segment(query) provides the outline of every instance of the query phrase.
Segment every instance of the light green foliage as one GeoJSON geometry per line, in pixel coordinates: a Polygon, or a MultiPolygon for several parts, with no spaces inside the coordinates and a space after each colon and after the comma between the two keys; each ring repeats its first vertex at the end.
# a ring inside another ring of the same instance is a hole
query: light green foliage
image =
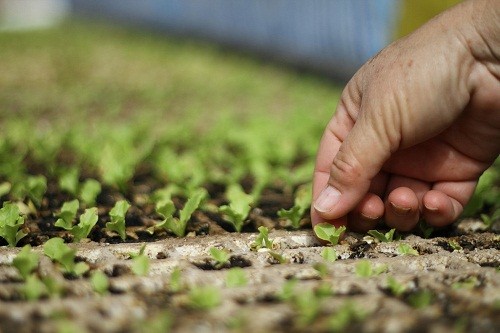
{"type": "Polygon", "coordinates": [[[60,264],[65,272],[71,274],[75,276],[80,276],[87,272],[89,268],[87,264],[83,262],[75,263],[75,258],[76,250],[71,248],[65,244],[63,239],[57,237],[50,239],[45,243],[43,247],[45,255],[60,264]]]}
{"type": "Polygon", "coordinates": [[[180,267],[176,267],[172,272],[170,276],[169,285],[170,292],[171,291],[175,293],[180,291],[185,288],[182,279],[182,271],[178,268],[180,267]]]}
{"type": "Polygon", "coordinates": [[[300,226],[300,221],[304,215],[305,211],[310,208],[312,197],[312,186],[313,185],[309,184],[299,186],[295,193],[294,206],[288,210],[282,209],[278,211],[278,216],[281,218],[286,219],[290,222],[290,226],[294,229],[298,229],[300,226]]]}
{"type": "Polygon", "coordinates": [[[235,287],[242,287],[247,285],[248,283],[248,279],[245,272],[243,268],[237,267],[233,267],[228,270],[226,274],[226,286],[230,288],[235,287]]]}
{"type": "Polygon", "coordinates": [[[490,206],[490,215],[493,220],[500,218],[500,158],[498,158],[490,169],[485,171],[480,178],[477,185],[473,196],[469,201],[461,215],[466,217],[474,216],[486,207],[490,206]]]}
{"type": "Polygon", "coordinates": [[[27,178],[26,187],[27,195],[30,200],[36,205],[34,206],[40,207],[43,197],[47,189],[47,180],[44,176],[40,175],[38,176],[31,176],[27,178]]]}
{"type": "Polygon", "coordinates": [[[19,209],[17,205],[9,202],[5,202],[3,206],[0,210],[0,237],[6,240],[10,247],[16,246],[20,239],[21,239],[27,235],[21,230],[18,230],[24,225],[24,217],[20,213],[19,209]]]}
{"type": "Polygon", "coordinates": [[[254,198],[251,194],[246,194],[242,187],[236,183],[229,185],[226,191],[226,197],[230,204],[219,207],[220,212],[224,214],[225,218],[232,223],[236,231],[240,232],[249,213],[251,209],[251,206],[254,202],[254,198]]]}
{"type": "Polygon", "coordinates": [[[130,257],[132,258],[132,262],[131,269],[133,273],[139,276],[144,276],[148,274],[150,265],[150,261],[148,257],[144,254],[146,246],[146,244],[143,244],[140,249],[138,253],[129,253],[130,257]]]}
{"type": "Polygon", "coordinates": [[[20,290],[26,300],[33,301],[40,299],[42,297],[47,295],[48,293],[47,287],[45,285],[35,274],[33,274],[26,277],[26,281],[20,290]]]}
{"type": "Polygon", "coordinates": [[[313,266],[313,268],[317,271],[321,278],[325,278],[328,274],[328,267],[323,263],[315,263],[313,266]]]}
{"type": "Polygon", "coordinates": [[[424,308],[430,305],[433,301],[433,296],[431,291],[427,290],[421,290],[411,294],[408,298],[408,302],[411,306],[415,308],[420,309],[424,308]]]}
{"type": "Polygon", "coordinates": [[[326,261],[331,262],[333,262],[337,260],[337,253],[334,248],[329,247],[326,247],[322,250],[321,254],[322,258],[326,261]]]}
{"type": "Polygon", "coordinates": [[[260,226],[258,229],[259,233],[255,240],[250,246],[251,250],[256,251],[261,248],[264,248],[273,249],[273,240],[269,240],[269,230],[268,228],[264,226],[260,226]]]}
{"type": "Polygon", "coordinates": [[[280,264],[283,264],[288,263],[288,260],[284,255],[274,251],[269,251],[269,255],[280,264]]]}
{"type": "Polygon", "coordinates": [[[222,297],[219,289],[213,286],[198,286],[191,289],[188,294],[189,302],[189,306],[194,309],[201,310],[209,310],[214,308],[218,306],[222,301],[222,297]]]}
{"type": "Polygon", "coordinates": [[[372,264],[370,261],[366,260],[361,260],[357,262],[355,269],[356,275],[360,277],[365,277],[365,278],[373,276],[378,275],[387,271],[388,269],[387,265],[379,265],[375,267],[374,268],[372,264]]]}
{"type": "Polygon", "coordinates": [[[121,200],[116,202],[114,206],[109,213],[111,221],[106,223],[106,228],[113,231],[117,232],[120,236],[123,241],[126,237],[125,221],[125,217],[128,210],[130,208],[130,204],[125,200],[121,200]]]}
{"type": "Polygon", "coordinates": [[[213,247],[212,246],[209,250],[210,253],[212,258],[216,261],[216,268],[220,268],[224,266],[229,263],[230,258],[230,254],[226,251],[224,249],[220,249],[213,247]]]}
{"type": "Polygon", "coordinates": [[[99,270],[97,270],[92,272],[90,279],[91,284],[94,291],[102,295],[107,293],[109,288],[109,280],[105,273],[99,270]]]}
{"type": "Polygon", "coordinates": [[[205,189],[201,188],[193,192],[192,194],[185,204],[183,208],[179,213],[179,218],[176,218],[172,215],[175,211],[175,206],[171,200],[165,200],[159,201],[156,205],[156,212],[162,216],[165,219],[148,230],[152,232],[156,229],[167,229],[179,237],[183,237],[185,235],[187,224],[195,210],[199,208],[208,195],[205,189]]]}
{"type": "Polygon", "coordinates": [[[98,208],[95,207],[86,209],[79,219],[79,223],[70,230],[74,237],[74,241],[78,242],[88,236],[97,222],[98,220],[97,209],[98,208]]]}
{"type": "Polygon", "coordinates": [[[32,251],[30,244],[25,245],[13,260],[13,265],[18,271],[22,278],[26,280],[29,275],[38,267],[39,261],[39,255],[32,251]]]}
{"type": "Polygon", "coordinates": [[[380,232],[377,230],[369,230],[367,233],[373,237],[381,242],[392,242],[394,238],[394,234],[396,229],[391,229],[391,230],[384,234],[380,232]]]}
{"type": "Polygon", "coordinates": [[[296,294],[292,299],[292,303],[298,315],[297,320],[298,324],[303,327],[310,324],[315,320],[318,315],[321,308],[321,298],[316,295],[312,290],[306,290],[296,294]]]}
{"type": "Polygon", "coordinates": [[[451,239],[448,242],[449,246],[454,250],[452,251],[458,251],[462,250],[462,249],[461,245],[455,240],[451,239]]]}
{"type": "Polygon", "coordinates": [[[348,326],[353,324],[355,322],[359,322],[365,319],[368,314],[354,304],[350,302],[346,302],[340,307],[338,311],[333,314],[329,319],[328,325],[329,327],[329,331],[335,333],[339,332],[344,332],[348,326]]]}
{"type": "Polygon", "coordinates": [[[317,237],[323,240],[328,241],[331,245],[335,245],[338,244],[341,235],[346,231],[346,227],[345,226],[335,227],[334,225],[327,223],[321,223],[314,226],[314,232],[316,233],[317,237]]]}
{"type": "Polygon", "coordinates": [[[11,183],[7,182],[3,182],[1,183],[0,184],[0,198],[5,195],[7,195],[10,191],[12,187],[11,183]]]}
{"type": "Polygon", "coordinates": [[[81,187],[79,197],[82,202],[83,203],[88,207],[95,205],[96,200],[97,196],[101,193],[101,185],[97,180],[93,179],[88,179],[83,182],[83,184],[81,187]]]}
{"type": "Polygon", "coordinates": [[[400,255],[412,255],[416,256],[419,255],[418,251],[414,249],[409,245],[405,243],[402,243],[398,246],[397,251],[400,255]]]}
{"type": "Polygon", "coordinates": [[[58,220],[54,223],[55,226],[63,228],[67,230],[71,230],[73,227],[73,222],[76,217],[77,212],[79,207],[79,203],[78,199],[77,199],[67,202],[64,203],[59,214],[57,214],[58,220]]]}
{"type": "Polygon", "coordinates": [[[60,174],[58,182],[59,186],[60,189],[69,193],[73,195],[77,195],[78,190],[79,186],[79,171],[76,167],[72,167],[70,168],[65,170],[60,174]]]}
{"type": "Polygon", "coordinates": [[[387,279],[387,285],[392,294],[393,295],[397,297],[401,296],[406,290],[407,289],[406,286],[397,281],[394,277],[390,276],[387,279]]]}
{"type": "Polygon", "coordinates": [[[295,294],[295,290],[298,283],[298,279],[291,279],[282,284],[282,288],[278,295],[277,295],[279,299],[283,301],[287,301],[291,300],[294,296],[295,294]]]}

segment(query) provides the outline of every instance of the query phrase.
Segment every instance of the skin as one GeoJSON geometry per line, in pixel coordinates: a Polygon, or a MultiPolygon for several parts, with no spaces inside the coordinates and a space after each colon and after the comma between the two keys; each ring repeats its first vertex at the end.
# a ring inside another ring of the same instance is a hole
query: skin
{"type": "Polygon", "coordinates": [[[313,207],[311,217],[313,225],[323,222],[347,226],[352,230],[363,232],[374,228],[382,217],[389,227],[402,231],[413,230],[420,219],[424,218],[430,225],[440,227],[452,223],[460,214],[473,193],[479,177],[496,159],[500,151],[500,0],[472,0],[460,4],[441,14],[410,35],[391,44],[361,67],[345,87],[333,118],[329,122],[321,140],[317,156],[313,184],[313,207]]]}

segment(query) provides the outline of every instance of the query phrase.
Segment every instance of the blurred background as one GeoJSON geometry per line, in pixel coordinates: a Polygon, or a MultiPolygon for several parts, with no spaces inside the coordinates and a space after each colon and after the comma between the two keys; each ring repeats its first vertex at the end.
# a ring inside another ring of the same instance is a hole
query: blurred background
{"type": "Polygon", "coordinates": [[[376,0],[319,0],[311,1],[289,0],[213,0],[209,1],[195,0],[120,0],[0,0],[0,26],[2,30],[10,30],[46,27],[55,24],[70,15],[145,28],[164,33],[193,37],[218,43],[305,68],[313,69],[345,81],[366,61],[391,41],[410,32],[430,18],[458,1],[454,0],[376,0]]]}

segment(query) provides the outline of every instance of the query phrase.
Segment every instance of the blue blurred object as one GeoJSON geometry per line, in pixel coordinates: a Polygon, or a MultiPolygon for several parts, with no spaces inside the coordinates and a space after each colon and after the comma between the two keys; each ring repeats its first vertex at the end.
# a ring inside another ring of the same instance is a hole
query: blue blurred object
{"type": "Polygon", "coordinates": [[[253,51],[299,65],[321,70],[342,79],[349,79],[363,63],[391,41],[397,18],[399,0],[314,0],[310,1],[292,0],[136,0],[72,0],[73,9],[77,14],[144,26],[151,27],[172,33],[198,37],[253,51]]]}

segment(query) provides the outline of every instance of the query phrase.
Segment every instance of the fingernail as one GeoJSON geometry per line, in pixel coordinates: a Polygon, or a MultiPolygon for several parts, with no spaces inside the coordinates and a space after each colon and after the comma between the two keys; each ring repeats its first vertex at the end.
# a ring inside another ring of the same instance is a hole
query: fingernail
{"type": "Polygon", "coordinates": [[[380,218],[381,217],[377,217],[369,216],[363,213],[360,213],[360,216],[362,220],[369,222],[375,222],[379,220],[380,218]]]}
{"type": "Polygon", "coordinates": [[[316,200],[314,204],[314,208],[319,212],[325,213],[333,209],[340,199],[340,193],[338,190],[331,186],[327,186],[320,194],[318,198],[316,200]]]}
{"type": "Polygon", "coordinates": [[[436,207],[431,207],[425,204],[424,205],[426,209],[427,210],[431,212],[437,212],[439,209],[436,207]]]}
{"type": "Polygon", "coordinates": [[[391,202],[390,204],[395,214],[402,216],[405,216],[409,214],[411,210],[411,208],[407,207],[402,207],[395,204],[391,202]]]}

